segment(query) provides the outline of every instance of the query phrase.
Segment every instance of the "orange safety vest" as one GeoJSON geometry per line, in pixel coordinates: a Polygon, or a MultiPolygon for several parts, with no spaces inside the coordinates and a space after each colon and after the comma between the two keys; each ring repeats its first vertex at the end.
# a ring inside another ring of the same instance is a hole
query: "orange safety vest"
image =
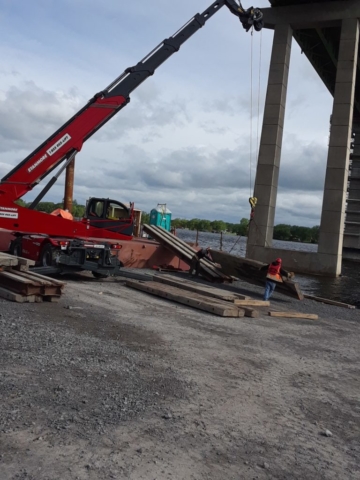
{"type": "Polygon", "coordinates": [[[281,268],[281,264],[276,265],[272,264],[270,264],[268,269],[267,276],[268,279],[277,282],[283,282],[282,277],[280,273],[281,268]]]}

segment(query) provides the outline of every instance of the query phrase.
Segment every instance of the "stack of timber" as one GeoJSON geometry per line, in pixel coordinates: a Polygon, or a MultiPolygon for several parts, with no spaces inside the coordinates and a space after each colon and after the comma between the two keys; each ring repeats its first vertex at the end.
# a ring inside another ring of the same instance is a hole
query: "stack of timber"
{"type": "MultiPolygon", "coordinates": [[[[145,224],[143,227],[144,231],[187,264],[190,265],[193,257],[196,251],[185,242],[161,227],[145,224]]],[[[212,282],[231,282],[233,281],[232,277],[226,274],[220,269],[216,267],[213,263],[205,259],[200,259],[200,273],[208,280],[212,282]]]]}
{"type": "Polygon", "coordinates": [[[20,303],[28,302],[32,303],[45,301],[56,302],[59,300],[64,288],[65,283],[30,271],[29,267],[35,264],[33,261],[19,257],[0,253],[0,297],[12,301],[20,303]]]}
{"type": "MultiPolygon", "coordinates": [[[[225,274],[239,278],[253,284],[262,286],[265,284],[267,271],[265,270],[261,271],[260,268],[266,265],[264,263],[229,254],[225,252],[217,250],[211,250],[211,255],[215,262],[219,263],[222,267],[222,270],[225,274]]],[[[303,300],[304,296],[298,283],[284,278],[282,283],[277,284],[276,290],[284,294],[298,299],[303,300]]]]}
{"type": "Polygon", "coordinates": [[[262,307],[269,306],[270,303],[252,299],[250,297],[190,281],[174,277],[170,275],[154,275],[153,281],[147,282],[129,280],[125,283],[129,287],[157,296],[185,305],[223,317],[248,317],[255,318],[259,317],[259,311],[251,307],[253,306],[262,307]]]}

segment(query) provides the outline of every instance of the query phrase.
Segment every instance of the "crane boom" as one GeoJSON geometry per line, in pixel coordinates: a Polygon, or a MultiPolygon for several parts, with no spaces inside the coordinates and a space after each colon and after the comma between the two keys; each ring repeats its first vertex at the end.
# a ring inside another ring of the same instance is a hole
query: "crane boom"
{"type": "Polygon", "coordinates": [[[41,260],[47,249],[46,242],[56,242],[56,248],[60,249],[59,236],[68,239],[92,239],[131,240],[133,224],[133,204],[128,208],[119,202],[108,199],[90,198],[85,216],[80,221],[70,220],[34,210],[36,204],[55,182],[61,172],[81,149],[84,142],[129,103],[131,93],[149,77],[154,74],[155,70],[169,58],[217,12],[224,6],[237,16],[246,32],[253,27],[257,31],[261,30],[263,23],[261,10],[252,7],[246,10],[235,0],[216,0],[201,14],[197,14],[173,35],[162,42],[135,66],[128,68],[105,89],[98,93],[78,112],[36,149],[0,180],[0,228],[16,233],[18,243],[13,243],[12,249],[14,253],[16,245],[23,247],[22,254],[41,260]],[[61,168],[28,208],[19,205],[14,202],[33,189],[45,177],[62,162],[61,168]],[[108,207],[114,208],[114,204],[120,213],[117,221],[109,220],[106,212],[108,207]],[[35,238],[31,239],[31,236],[45,235],[47,239],[40,242],[35,238]]]}
{"type": "Polygon", "coordinates": [[[172,36],[164,40],[136,65],[127,69],[105,89],[98,93],[80,110],[20,163],[1,179],[0,186],[0,202],[12,203],[19,199],[31,190],[45,177],[63,161],[72,157],[81,150],[83,143],[123,108],[129,103],[131,93],[150,76],[154,74],[155,70],[171,56],[218,11],[226,5],[232,13],[238,17],[247,32],[253,25],[256,30],[262,30],[262,14],[260,10],[252,7],[246,10],[234,0],[217,0],[201,14],[197,14],[172,36]]]}

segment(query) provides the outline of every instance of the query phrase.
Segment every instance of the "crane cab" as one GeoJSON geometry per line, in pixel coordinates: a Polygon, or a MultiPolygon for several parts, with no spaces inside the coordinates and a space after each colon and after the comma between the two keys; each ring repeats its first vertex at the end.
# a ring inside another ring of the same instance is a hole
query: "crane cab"
{"type": "Polygon", "coordinates": [[[132,236],[134,227],[133,214],[134,205],[130,202],[129,206],[118,201],[107,198],[93,198],[88,199],[86,206],[85,216],[82,221],[94,227],[109,230],[113,232],[120,233],[124,235],[132,236]]]}

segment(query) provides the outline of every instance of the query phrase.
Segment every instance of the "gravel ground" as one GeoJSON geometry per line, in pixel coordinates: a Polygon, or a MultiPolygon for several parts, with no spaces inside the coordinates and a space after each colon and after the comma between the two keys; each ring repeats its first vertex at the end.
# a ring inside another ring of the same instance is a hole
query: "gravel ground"
{"type": "MultiPolygon", "coordinates": [[[[360,311],[335,307],[306,300],[300,303],[276,292],[271,307],[319,314],[319,321],[269,318],[265,310],[259,319],[242,318],[238,319],[216,317],[127,288],[121,280],[97,281],[84,276],[68,278],[65,293],[58,304],[16,304],[0,300],[1,362],[0,391],[0,480],[20,480],[195,479],[359,479],[360,455],[359,351],[360,311]]],[[[261,299],[262,288],[238,282],[230,288],[261,299]]]]}

